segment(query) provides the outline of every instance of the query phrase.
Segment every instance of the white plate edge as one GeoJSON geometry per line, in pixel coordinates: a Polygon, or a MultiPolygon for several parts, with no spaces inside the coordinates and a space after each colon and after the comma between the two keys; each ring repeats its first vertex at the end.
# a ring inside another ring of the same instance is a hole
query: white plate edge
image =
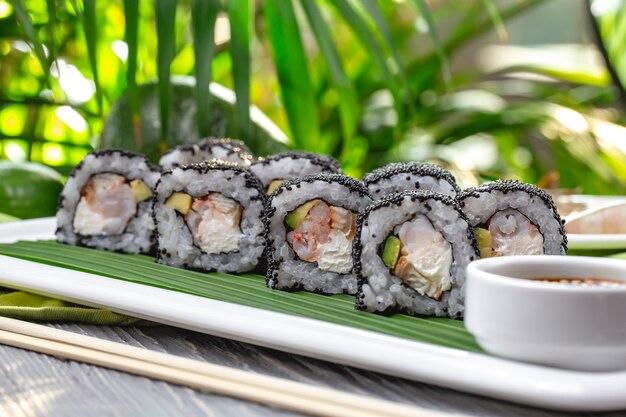
{"type": "Polygon", "coordinates": [[[626,252],[626,234],[567,234],[568,240],[568,249],[605,249],[609,250],[616,249],[624,249],[626,252]]]}
{"type": "MultiPolygon", "coordinates": [[[[2,268],[1,284],[75,301],[180,327],[289,352],[348,365],[467,392],[537,406],[569,411],[608,411],[626,408],[626,372],[602,373],[588,373],[562,370],[532,365],[394,337],[325,322],[228,303],[123,281],[0,255],[0,264],[9,268],[2,268]],[[33,274],[32,268],[40,269],[45,274],[33,274]],[[352,347],[368,345],[368,349],[356,350],[352,347]],[[283,327],[277,328],[274,324],[278,319],[283,327]],[[54,276],[61,281],[50,281],[54,276]],[[295,339],[290,331],[298,335],[295,339]],[[154,299],[160,302],[154,306],[154,299]],[[168,311],[167,317],[162,311],[168,311]]],[[[42,221],[20,224],[20,232],[27,232],[21,227],[42,226],[42,221]]],[[[0,225],[0,237],[3,231],[7,225],[0,225]]]]}

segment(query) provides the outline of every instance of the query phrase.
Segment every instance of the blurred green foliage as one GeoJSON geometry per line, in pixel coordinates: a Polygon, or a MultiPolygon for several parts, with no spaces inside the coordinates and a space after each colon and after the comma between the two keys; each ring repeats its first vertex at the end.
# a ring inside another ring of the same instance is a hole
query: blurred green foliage
{"type": "Polygon", "coordinates": [[[466,186],[497,177],[517,178],[547,186],[574,189],[587,193],[610,194],[626,192],[626,164],[624,119],[607,71],[519,62],[488,72],[465,64],[462,53],[485,34],[495,30],[504,41],[507,21],[548,0],[455,1],[325,0],[206,1],[122,1],[98,2],[86,0],[0,1],[0,158],[39,160],[65,173],[89,150],[102,144],[140,150],[154,157],[165,147],[209,133],[240,136],[261,154],[280,149],[281,129],[294,147],[330,153],[339,158],[348,173],[357,176],[387,162],[397,160],[434,160],[450,167],[466,186]],[[189,90],[167,85],[168,74],[197,77],[201,83],[183,82],[189,90]],[[235,101],[230,90],[218,97],[206,85],[210,80],[237,92],[235,101]],[[247,118],[250,103],[256,105],[272,121],[247,118]],[[160,76],[160,88],[152,81],[160,76]]]}
{"type": "Polygon", "coordinates": [[[620,80],[622,85],[626,82],[626,41],[626,9],[624,0],[589,0],[590,10],[593,17],[595,33],[601,43],[601,47],[606,59],[608,59],[614,77],[620,80]]]}

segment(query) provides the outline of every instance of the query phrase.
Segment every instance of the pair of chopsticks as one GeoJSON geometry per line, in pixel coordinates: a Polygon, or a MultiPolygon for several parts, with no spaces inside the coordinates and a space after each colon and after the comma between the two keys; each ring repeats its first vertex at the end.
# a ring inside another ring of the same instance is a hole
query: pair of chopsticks
{"type": "Polygon", "coordinates": [[[321,416],[369,417],[399,416],[450,417],[450,414],[339,391],[331,389],[253,373],[131,346],[22,321],[0,317],[0,343],[143,376],[222,395],[229,396],[306,414],[321,416]]]}

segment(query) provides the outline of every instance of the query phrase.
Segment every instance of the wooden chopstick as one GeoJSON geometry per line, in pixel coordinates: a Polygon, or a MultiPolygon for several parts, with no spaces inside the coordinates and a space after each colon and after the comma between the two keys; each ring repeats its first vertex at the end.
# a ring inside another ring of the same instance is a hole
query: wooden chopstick
{"type": "Polygon", "coordinates": [[[101,366],[206,391],[238,398],[307,414],[322,416],[404,416],[442,417],[450,414],[363,396],[244,371],[131,346],[22,321],[0,317],[0,343],[101,366]]]}

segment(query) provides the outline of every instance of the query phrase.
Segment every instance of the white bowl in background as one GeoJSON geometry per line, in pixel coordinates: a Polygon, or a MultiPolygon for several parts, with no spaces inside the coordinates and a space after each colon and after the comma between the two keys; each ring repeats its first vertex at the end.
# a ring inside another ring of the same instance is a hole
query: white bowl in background
{"type": "Polygon", "coordinates": [[[617,285],[609,287],[586,287],[532,280],[532,278],[593,278],[626,281],[626,261],[613,259],[569,256],[512,256],[478,260],[470,264],[467,269],[465,326],[476,338],[479,345],[488,352],[500,356],[525,361],[565,368],[588,371],[613,371],[626,369],[626,285],[617,285]]]}

